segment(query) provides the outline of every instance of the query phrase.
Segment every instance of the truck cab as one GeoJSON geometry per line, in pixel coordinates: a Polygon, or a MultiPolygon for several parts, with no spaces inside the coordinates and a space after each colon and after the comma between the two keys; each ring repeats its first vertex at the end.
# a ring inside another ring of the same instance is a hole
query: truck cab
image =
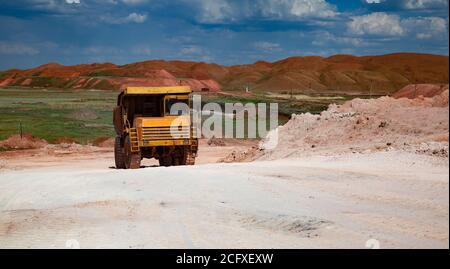
{"type": "Polygon", "coordinates": [[[196,136],[192,118],[192,104],[191,100],[192,90],[187,86],[173,86],[171,87],[128,87],[119,94],[113,113],[113,121],[116,134],[114,151],[116,168],[134,169],[139,168],[142,158],[156,158],[161,166],[194,165],[198,149],[198,140],[196,136]]]}

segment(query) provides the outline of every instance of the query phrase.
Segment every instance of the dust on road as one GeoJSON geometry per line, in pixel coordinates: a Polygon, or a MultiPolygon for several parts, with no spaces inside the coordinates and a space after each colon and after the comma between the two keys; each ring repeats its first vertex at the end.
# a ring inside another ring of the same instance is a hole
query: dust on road
{"type": "Polygon", "coordinates": [[[0,248],[63,248],[75,245],[84,248],[365,248],[367,242],[377,241],[381,248],[449,248],[449,208],[448,159],[397,151],[360,154],[346,154],[232,164],[213,163],[231,151],[232,147],[203,147],[203,157],[196,166],[171,167],[158,167],[151,162],[143,163],[147,168],[136,170],[118,170],[110,168],[113,164],[112,153],[106,150],[102,153],[53,157],[53,162],[44,161],[47,165],[38,168],[40,155],[23,160],[10,158],[7,163],[12,166],[0,170],[0,248]],[[27,165],[30,161],[34,166],[27,165]]]}

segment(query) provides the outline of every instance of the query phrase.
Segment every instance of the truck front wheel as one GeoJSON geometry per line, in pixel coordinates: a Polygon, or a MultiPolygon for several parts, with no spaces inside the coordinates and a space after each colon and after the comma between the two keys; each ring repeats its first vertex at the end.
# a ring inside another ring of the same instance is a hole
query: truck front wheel
{"type": "Polygon", "coordinates": [[[136,169],[140,168],[141,159],[141,155],[140,151],[136,152],[132,152],[131,149],[131,142],[129,136],[126,136],[124,143],[124,147],[125,157],[124,155],[125,163],[125,168],[128,169],[136,169]]]}
{"type": "Polygon", "coordinates": [[[121,137],[119,136],[118,135],[115,139],[114,149],[115,165],[116,169],[123,169],[125,168],[124,153],[121,141],[121,137]]]}

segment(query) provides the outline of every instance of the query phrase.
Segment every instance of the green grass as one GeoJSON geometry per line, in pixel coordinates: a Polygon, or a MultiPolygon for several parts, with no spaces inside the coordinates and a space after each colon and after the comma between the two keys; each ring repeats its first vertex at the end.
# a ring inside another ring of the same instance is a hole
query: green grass
{"type": "Polygon", "coordinates": [[[114,132],[112,124],[112,109],[115,103],[118,92],[105,91],[40,89],[0,88],[0,140],[4,139],[13,134],[19,133],[19,127],[22,123],[23,132],[45,139],[52,142],[62,137],[72,138],[79,143],[85,144],[93,141],[95,138],[103,136],[113,136],[114,132]],[[82,111],[88,109],[94,117],[82,118],[84,117],[77,117],[82,111]]]}

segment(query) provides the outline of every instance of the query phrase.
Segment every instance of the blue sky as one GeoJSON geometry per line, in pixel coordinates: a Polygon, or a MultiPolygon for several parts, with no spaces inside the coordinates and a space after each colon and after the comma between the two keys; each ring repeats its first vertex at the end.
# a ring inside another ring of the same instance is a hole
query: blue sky
{"type": "Polygon", "coordinates": [[[327,56],[335,54],[373,55],[397,52],[419,52],[448,55],[448,0],[241,0],[172,0],[168,1],[146,0],[0,0],[0,69],[33,67],[49,62],[57,62],[67,65],[96,62],[110,62],[121,64],[152,59],[173,59],[212,62],[227,65],[251,63],[260,60],[273,61],[292,56],[316,55],[327,56]]]}

